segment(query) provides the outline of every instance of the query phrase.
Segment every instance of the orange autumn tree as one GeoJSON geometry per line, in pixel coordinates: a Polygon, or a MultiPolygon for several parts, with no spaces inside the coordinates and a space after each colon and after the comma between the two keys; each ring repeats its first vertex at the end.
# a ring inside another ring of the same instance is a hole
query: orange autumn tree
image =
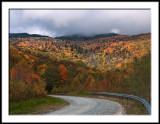
{"type": "Polygon", "coordinates": [[[15,82],[22,81],[28,84],[39,82],[41,81],[40,76],[36,74],[35,74],[34,70],[34,66],[33,66],[30,64],[24,59],[18,63],[11,69],[10,74],[10,80],[15,82]]]}
{"type": "Polygon", "coordinates": [[[32,74],[28,74],[26,78],[26,83],[29,84],[41,82],[41,80],[39,76],[39,75],[31,73],[32,74]]]}
{"type": "Polygon", "coordinates": [[[65,82],[68,78],[67,74],[67,70],[65,66],[62,64],[59,66],[60,72],[59,76],[60,78],[60,82],[61,82],[60,86],[63,86],[65,82]]]}
{"type": "Polygon", "coordinates": [[[28,77],[28,73],[29,74],[35,73],[34,72],[31,65],[28,64],[26,60],[23,59],[23,60],[18,63],[11,69],[10,74],[10,80],[15,81],[15,82],[18,81],[22,81],[26,82],[26,78],[28,77]]]}

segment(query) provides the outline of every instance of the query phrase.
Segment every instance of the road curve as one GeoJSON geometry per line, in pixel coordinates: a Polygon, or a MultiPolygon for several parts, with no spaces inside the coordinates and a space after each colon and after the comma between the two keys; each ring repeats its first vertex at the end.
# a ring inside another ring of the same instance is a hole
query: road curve
{"type": "Polygon", "coordinates": [[[69,96],[52,95],[49,96],[61,98],[69,102],[71,104],[68,106],[66,106],[56,111],[48,112],[50,113],[45,113],[45,115],[121,115],[125,114],[120,104],[119,103],[107,100],[92,98],[81,97],[69,96]]]}

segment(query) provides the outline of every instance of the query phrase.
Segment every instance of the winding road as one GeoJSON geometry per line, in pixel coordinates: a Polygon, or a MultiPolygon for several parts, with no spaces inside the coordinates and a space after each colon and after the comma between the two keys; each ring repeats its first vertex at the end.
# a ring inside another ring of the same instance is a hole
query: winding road
{"type": "Polygon", "coordinates": [[[101,99],[92,98],[69,96],[52,95],[49,96],[61,98],[69,102],[71,104],[68,106],[66,106],[56,111],[48,112],[50,113],[45,113],[45,115],[124,115],[125,113],[122,108],[122,107],[119,103],[107,100],[101,99]]]}

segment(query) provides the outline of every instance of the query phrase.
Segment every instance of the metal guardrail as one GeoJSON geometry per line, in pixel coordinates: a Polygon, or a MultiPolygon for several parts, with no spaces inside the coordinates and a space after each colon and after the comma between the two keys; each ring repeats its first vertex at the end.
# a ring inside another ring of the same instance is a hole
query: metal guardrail
{"type": "Polygon", "coordinates": [[[140,97],[132,95],[122,94],[115,93],[101,92],[91,92],[91,94],[96,94],[107,95],[118,96],[123,97],[130,98],[140,101],[142,103],[143,103],[147,110],[149,115],[151,115],[151,107],[149,103],[144,99],[140,97]]]}

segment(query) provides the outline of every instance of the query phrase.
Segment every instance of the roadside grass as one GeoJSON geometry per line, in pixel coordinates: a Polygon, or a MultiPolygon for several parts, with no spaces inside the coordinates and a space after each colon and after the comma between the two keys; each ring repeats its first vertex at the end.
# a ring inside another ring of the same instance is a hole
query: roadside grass
{"type": "Polygon", "coordinates": [[[45,96],[47,97],[38,98],[34,98],[26,100],[19,102],[10,102],[9,105],[9,114],[11,115],[28,114],[40,114],[55,110],[59,109],[65,106],[70,104],[66,101],[62,99],[49,96],[45,96]]]}
{"type": "Polygon", "coordinates": [[[79,96],[84,97],[97,98],[109,100],[117,102],[121,104],[123,108],[125,113],[127,114],[125,115],[148,115],[148,113],[144,105],[140,102],[136,100],[132,99],[130,99],[122,97],[115,96],[103,95],[94,94],[86,93],[69,93],[64,95],[73,96],[79,96]]]}

